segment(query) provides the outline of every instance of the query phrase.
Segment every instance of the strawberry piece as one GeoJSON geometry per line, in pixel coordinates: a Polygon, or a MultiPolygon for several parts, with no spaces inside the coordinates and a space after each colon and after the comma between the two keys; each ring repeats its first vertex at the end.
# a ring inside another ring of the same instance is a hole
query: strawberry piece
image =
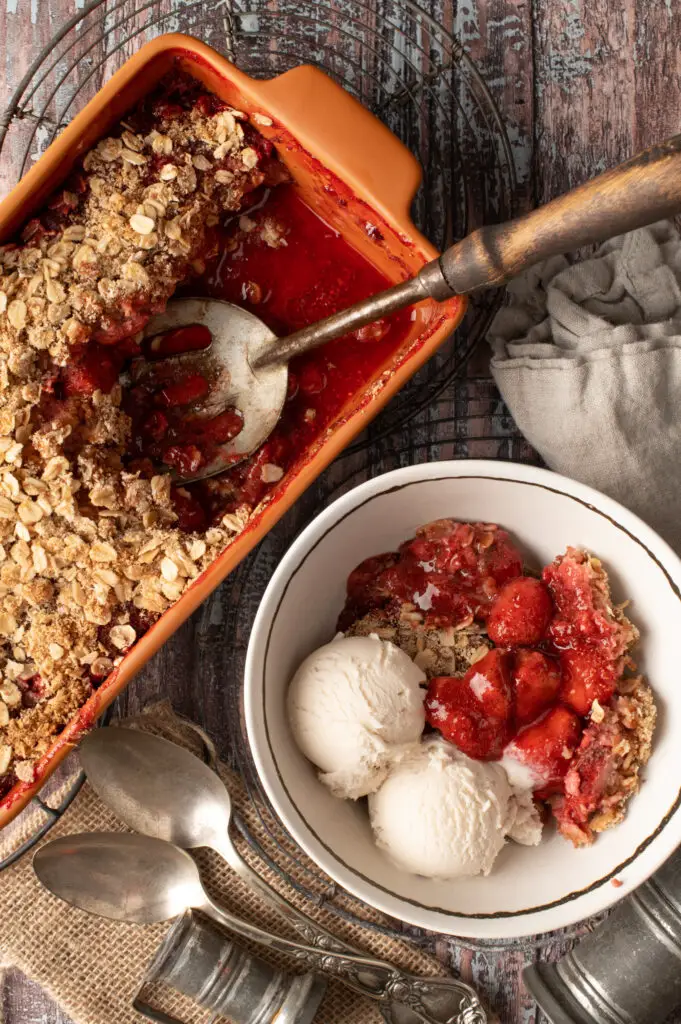
{"type": "Polygon", "coordinates": [[[505,738],[505,732],[502,726],[495,722],[485,719],[462,679],[451,677],[436,677],[430,681],[426,703],[426,721],[441,732],[442,736],[471,758],[478,760],[497,759],[503,749],[505,738]]]}
{"type": "Polygon", "coordinates": [[[515,700],[516,721],[518,725],[525,725],[532,722],[555,701],[561,686],[561,675],[559,663],[538,651],[528,650],[519,650],[516,654],[512,677],[515,700]]]}
{"type": "Polygon", "coordinates": [[[66,396],[81,396],[88,397],[98,390],[108,394],[117,382],[120,369],[118,360],[97,345],[93,344],[87,347],[74,363],[67,365],[63,370],[63,382],[66,396]]]}
{"type": "Polygon", "coordinates": [[[146,353],[148,359],[157,359],[192,351],[205,349],[210,346],[212,339],[211,331],[204,325],[194,324],[156,335],[144,344],[146,353]]]}
{"type": "Polygon", "coordinates": [[[102,345],[109,346],[117,345],[140,332],[146,325],[150,318],[150,312],[134,312],[117,321],[108,316],[102,317],[97,328],[93,332],[93,339],[102,345]]]}
{"type": "Polygon", "coordinates": [[[142,431],[155,441],[161,441],[168,432],[169,424],[167,417],[161,411],[154,411],[145,419],[142,425],[142,431]]]}
{"type": "Polygon", "coordinates": [[[204,509],[194,496],[184,488],[171,488],[171,498],[174,509],[178,516],[177,527],[186,532],[196,532],[205,528],[206,522],[206,515],[204,509]]]}
{"type": "Polygon", "coordinates": [[[520,577],[504,584],[493,603],[487,619],[488,633],[491,639],[496,645],[505,647],[532,646],[539,643],[543,638],[552,616],[553,606],[550,593],[541,581],[528,577],[520,577]]]}
{"type": "Polygon", "coordinates": [[[509,737],[512,706],[512,693],[509,675],[509,657],[504,651],[492,650],[462,677],[436,677],[430,680],[425,703],[426,720],[448,740],[470,757],[481,760],[493,760],[499,758],[509,737]]]}
{"type": "Polygon", "coordinates": [[[595,699],[605,705],[614,695],[618,681],[622,673],[622,658],[614,661],[600,651],[587,647],[577,649],[561,651],[560,658],[563,680],[561,694],[561,699],[581,715],[587,716],[595,699]]]}
{"type": "Polygon", "coordinates": [[[199,400],[205,396],[209,389],[208,381],[202,374],[191,374],[174,383],[166,384],[156,397],[157,404],[167,408],[188,405],[199,400]]]}
{"type": "Polygon", "coordinates": [[[362,562],[350,573],[347,583],[347,595],[349,600],[354,603],[360,604],[369,610],[372,606],[374,600],[379,604],[383,595],[381,591],[374,588],[383,571],[395,563],[397,556],[391,552],[369,557],[362,562]]]}
{"type": "Polygon", "coordinates": [[[338,619],[337,629],[343,632],[359,619],[369,613],[384,609],[390,602],[380,582],[383,572],[395,563],[398,555],[390,552],[370,557],[359,564],[350,574],[347,581],[347,594],[345,606],[338,619]]]}
{"type": "Polygon", "coordinates": [[[177,470],[181,476],[188,476],[194,473],[202,464],[204,460],[203,453],[194,445],[187,444],[183,445],[172,445],[165,449],[162,455],[162,461],[167,465],[177,470]]]}
{"type": "Polygon", "coordinates": [[[582,732],[582,724],[575,712],[561,704],[549,711],[540,719],[519,732],[513,741],[504,749],[504,760],[516,761],[531,774],[534,790],[545,796],[552,792],[559,791],[582,732]]]}
{"type": "Polygon", "coordinates": [[[471,667],[462,680],[480,703],[486,717],[508,721],[512,711],[512,692],[510,672],[511,659],[508,653],[494,648],[471,667]]]}
{"type": "Polygon", "coordinates": [[[224,444],[231,440],[239,434],[243,427],[243,417],[236,409],[231,408],[216,416],[209,419],[194,420],[191,424],[191,433],[198,444],[224,444]]]}

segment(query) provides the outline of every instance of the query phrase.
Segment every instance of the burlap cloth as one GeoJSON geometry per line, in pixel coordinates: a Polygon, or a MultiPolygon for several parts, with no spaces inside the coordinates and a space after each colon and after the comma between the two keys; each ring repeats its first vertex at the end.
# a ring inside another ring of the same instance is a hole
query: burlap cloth
{"type": "MultiPolygon", "coordinates": [[[[45,989],[77,1024],[139,1024],[143,1019],[130,1005],[148,965],[170,926],[166,924],[145,927],[103,920],[66,905],[43,889],[33,873],[30,853],[0,876],[0,904],[2,911],[2,955],[6,964],[16,966],[45,989]]],[[[258,870],[276,888],[339,936],[401,966],[425,974],[443,973],[442,964],[414,946],[374,932],[313,906],[258,861],[258,870]]],[[[197,857],[209,892],[242,917],[291,937],[296,937],[282,919],[247,888],[212,851],[202,851],[197,857]]],[[[50,832],[48,839],[85,831],[126,831],[86,783],[69,809],[50,832]]],[[[384,1019],[376,1003],[358,996],[332,980],[316,1019],[322,1024],[378,1024],[384,1019]]],[[[180,743],[199,753],[200,740],[174,714],[164,701],[124,725],[144,729],[180,743]]],[[[218,771],[229,787],[235,807],[267,855],[276,862],[281,853],[248,798],[239,776],[222,764],[218,771]]],[[[165,987],[160,1008],[193,1024],[204,1024],[211,1017],[181,996],[174,997],[165,987]]],[[[291,844],[297,863],[298,877],[307,886],[317,873],[310,861],[291,844]]],[[[299,974],[301,967],[258,949],[257,954],[299,974]]],[[[390,923],[367,907],[365,919],[382,924],[390,923]]],[[[239,848],[247,859],[254,859],[246,843],[239,848]]],[[[0,833],[0,857],[8,852],[5,846],[0,833]]],[[[31,831],[31,821],[26,820],[26,835],[31,831]]]]}

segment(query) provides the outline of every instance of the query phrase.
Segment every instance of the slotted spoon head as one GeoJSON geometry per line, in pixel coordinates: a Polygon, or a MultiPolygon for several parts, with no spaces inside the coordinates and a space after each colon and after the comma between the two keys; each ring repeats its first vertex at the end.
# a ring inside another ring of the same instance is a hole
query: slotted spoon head
{"type": "Polygon", "coordinates": [[[181,298],[170,302],[165,312],[153,318],[145,329],[145,339],[183,327],[202,325],[210,331],[212,342],[207,348],[153,360],[138,359],[133,366],[134,383],[151,382],[160,367],[176,366],[179,373],[189,371],[199,373],[211,384],[207,397],[191,408],[192,417],[211,418],[230,408],[236,408],[243,418],[243,427],[237,436],[219,447],[217,455],[190,476],[181,476],[181,483],[189,483],[222,473],[250,455],[267,439],[279,420],[286,397],[288,384],[287,364],[279,362],[255,369],[253,361],[277,340],[276,335],[255,315],[231,303],[219,299],[197,298],[181,298]]]}

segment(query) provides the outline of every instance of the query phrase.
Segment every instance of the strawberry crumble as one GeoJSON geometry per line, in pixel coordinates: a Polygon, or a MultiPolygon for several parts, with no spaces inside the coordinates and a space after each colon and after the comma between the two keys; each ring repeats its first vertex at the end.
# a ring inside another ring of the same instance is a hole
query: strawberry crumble
{"type": "Polygon", "coordinates": [[[636,671],[630,654],[638,639],[638,631],[611,597],[607,572],[599,560],[581,549],[569,548],[538,575],[525,572],[520,554],[508,534],[496,525],[439,520],[422,527],[397,550],[367,559],[349,575],[346,604],[337,626],[349,636],[368,635],[390,641],[410,656],[427,677],[426,726],[472,760],[500,763],[511,785],[527,792],[554,817],[560,832],[577,846],[593,843],[596,834],[622,820],[628,799],[639,789],[641,770],[650,758],[656,711],[652,689],[636,671]]]}
{"type": "Polygon", "coordinates": [[[293,191],[287,169],[257,127],[273,123],[266,116],[234,110],[183,73],[162,82],[81,160],[61,187],[16,238],[0,246],[0,799],[15,783],[35,780],[35,764],[92,692],[107,678],[130,648],[243,529],[339,414],[343,404],[401,344],[409,328],[409,310],[293,362],[283,419],[265,444],[242,464],[202,484],[182,486],[181,480],[210,457],[211,448],[238,434],[242,423],[236,409],[188,426],[185,411],[204,393],[206,382],[198,378],[169,379],[156,389],[126,377],[140,353],[150,358],[203,346],[200,330],[145,339],[144,328],[177,291],[225,298],[251,309],[282,334],[386,287],[386,279],[316,216],[293,191]]]}

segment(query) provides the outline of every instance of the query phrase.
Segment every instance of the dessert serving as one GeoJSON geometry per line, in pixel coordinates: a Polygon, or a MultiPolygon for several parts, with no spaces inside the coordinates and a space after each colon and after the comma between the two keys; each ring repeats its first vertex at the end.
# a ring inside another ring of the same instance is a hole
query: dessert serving
{"type": "Polygon", "coordinates": [[[366,796],[375,840],[396,865],[423,876],[445,878],[489,872],[507,837],[531,846],[540,842],[543,822],[552,816],[560,833],[578,847],[592,844],[597,834],[619,823],[641,782],[641,771],[650,757],[656,710],[652,691],[632,660],[639,633],[621,606],[613,603],[606,569],[594,555],[571,547],[539,572],[529,571],[509,534],[495,525],[441,519],[423,526],[397,550],[366,559],[349,575],[346,602],[338,620],[339,636],[309,656],[296,672],[288,691],[289,722],[301,751],[321,770],[320,779],[338,797],[356,799],[366,796]]]}
{"type": "Polygon", "coordinates": [[[175,293],[224,298],[253,310],[277,333],[286,333],[385,287],[389,281],[307,206],[294,189],[289,172],[259,129],[273,124],[265,114],[246,115],[208,92],[193,78],[176,70],[162,81],[89,151],[39,212],[0,251],[0,645],[0,799],[16,782],[33,783],[37,763],[81,706],[121,662],[125,653],[245,528],[286,474],[299,467],[357,389],[399,350],[413,324],[409,309],[292,362],[288,400],[280,423],[259,451],[221,476],[194,485],[181,483],[241,429],[238,410],[228,409],[209,419],[192,416],[192,404],[204,397],[211,383],[194,373],[156,381],[153,387],[127,376],[136,356],[152,359],[205,346],[211,340],[198,328],[145,337],[145,327],[175,293]]]}

